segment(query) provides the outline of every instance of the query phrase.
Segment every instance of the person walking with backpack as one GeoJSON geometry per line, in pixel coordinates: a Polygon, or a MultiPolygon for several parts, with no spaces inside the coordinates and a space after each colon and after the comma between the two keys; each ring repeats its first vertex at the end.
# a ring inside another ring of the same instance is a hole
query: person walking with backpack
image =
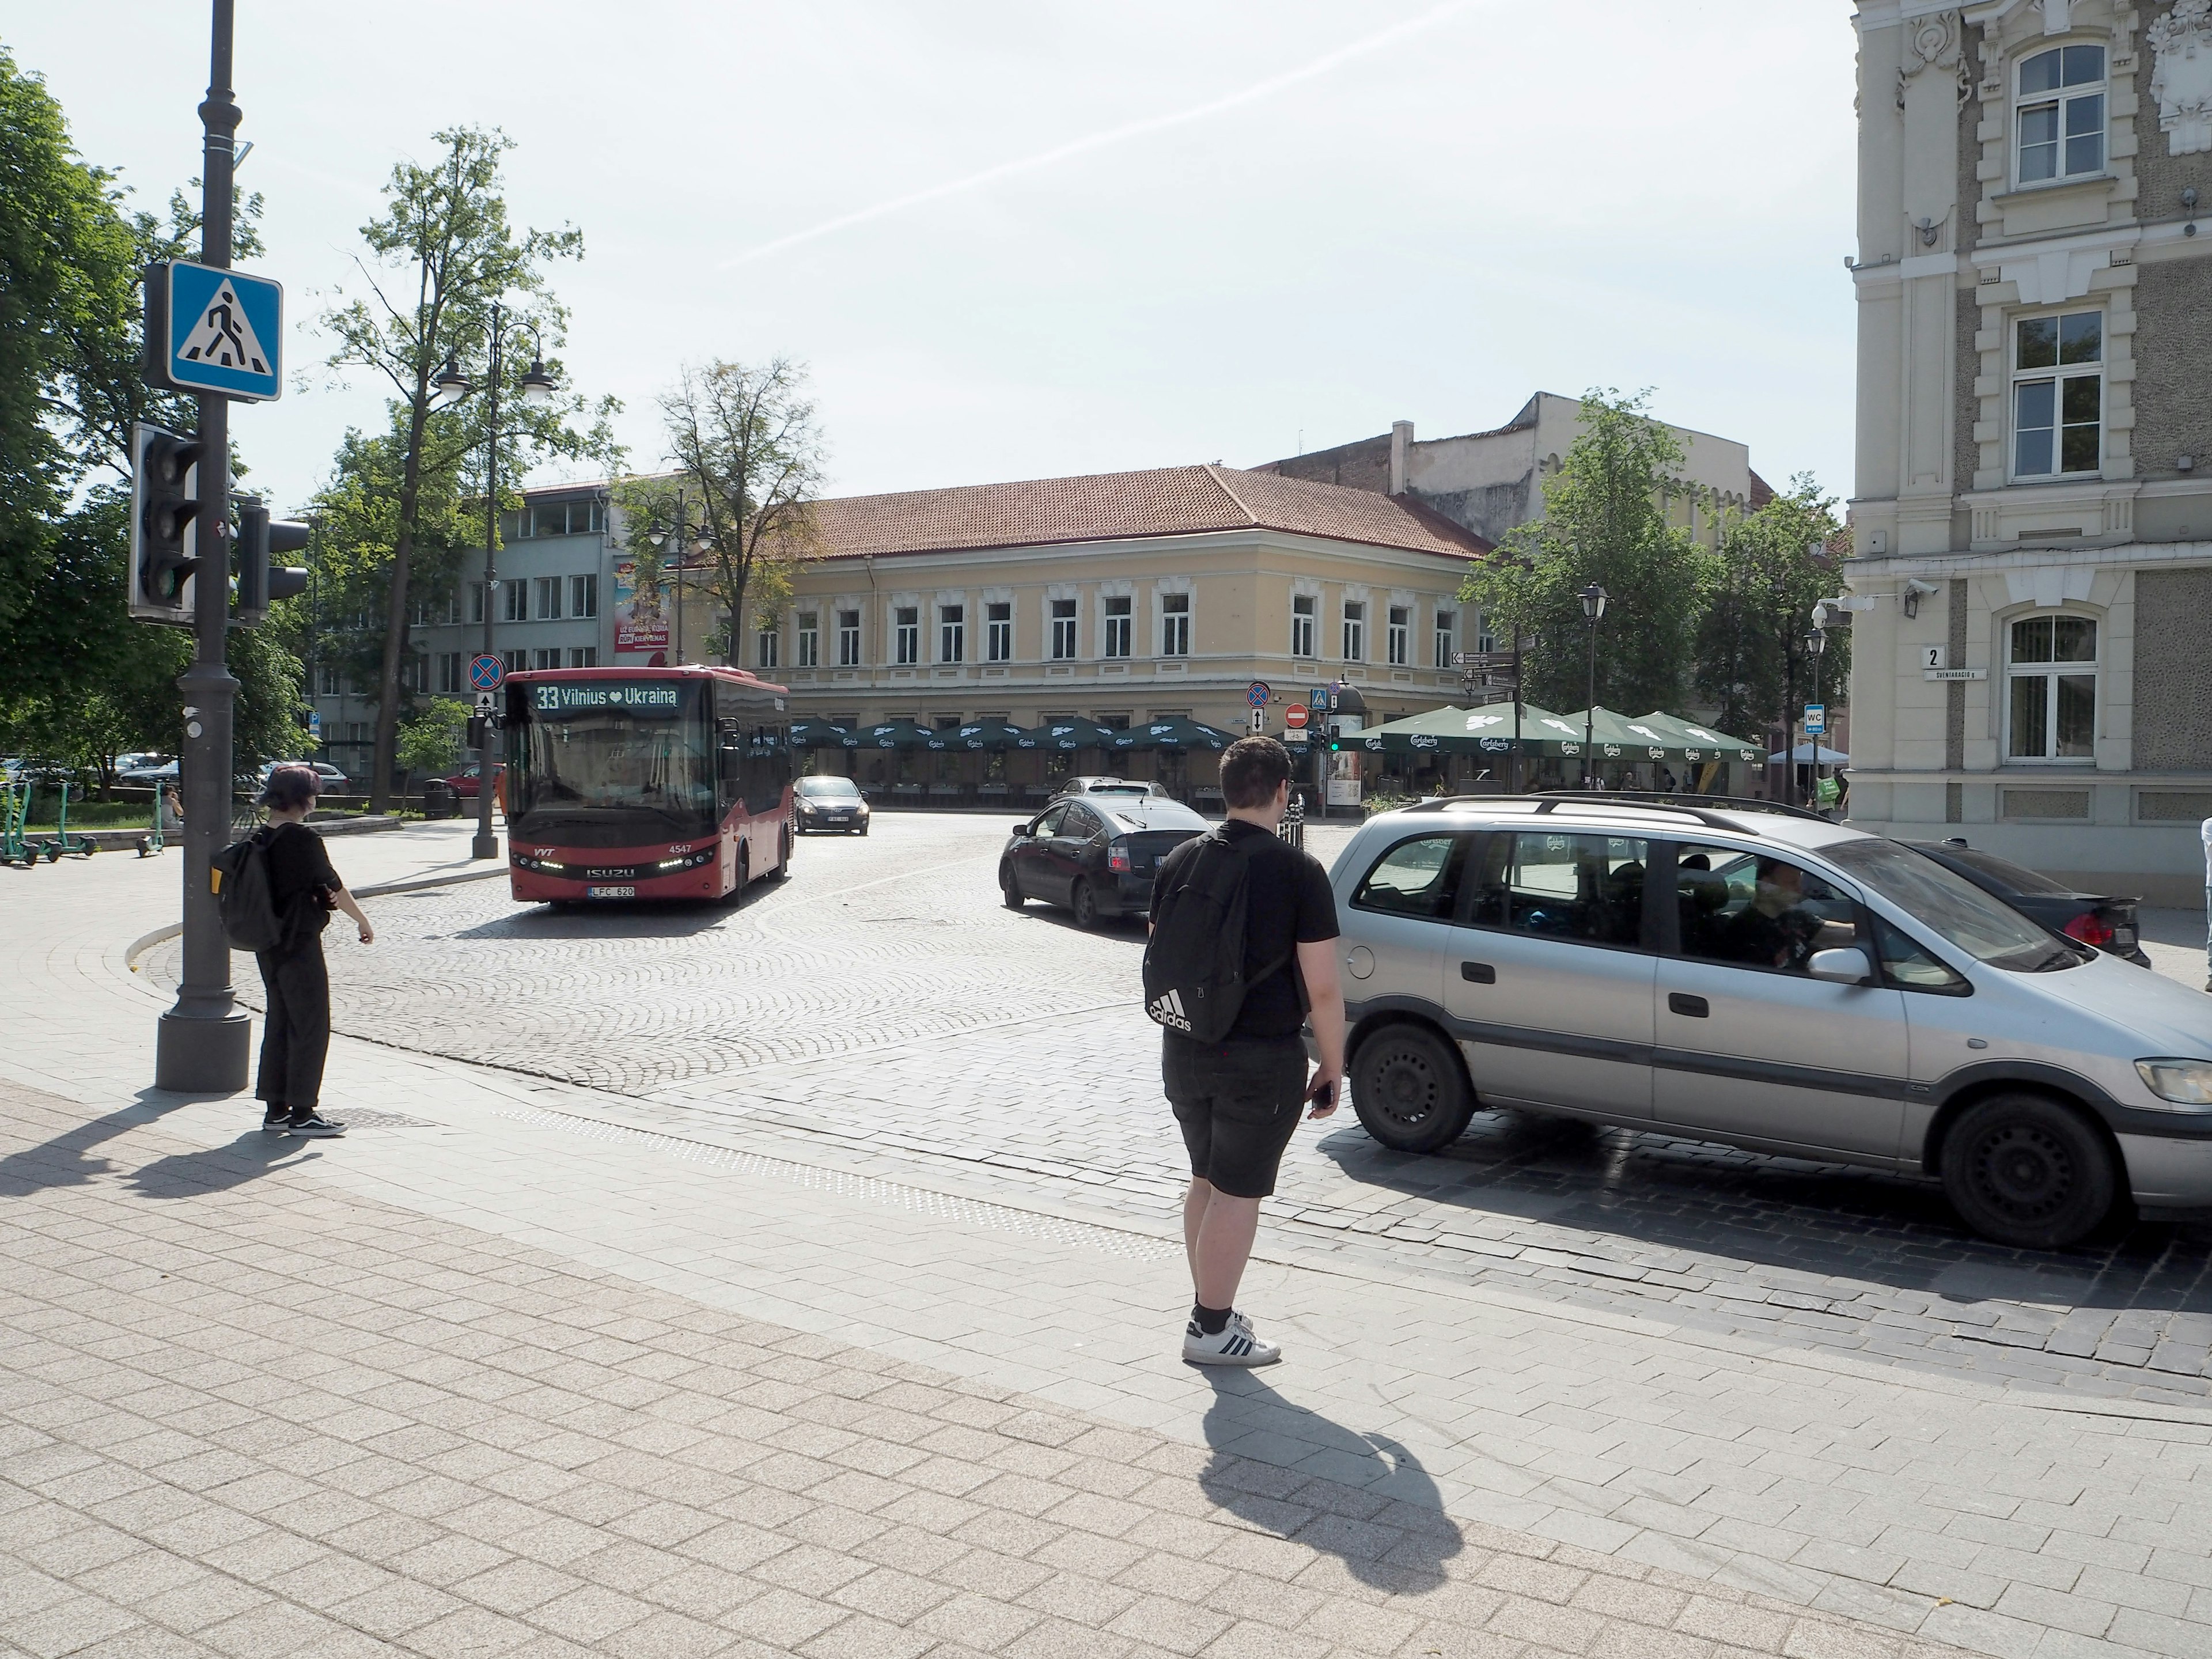
{"type": "Polygon", "coordinates": [[[263,1130],[305,1139],[342,1136],[344,1127],[323,1118],[317,1109],[330,1038],[329,983],[320,937],[332,909],[343,911],[356,926],[362,945],[374,943],[374,928],[333,868],[320,836],[305,823],[319,786],[319,776],[307,766],[283,766],[272,770],[257,802],[267,810],[268,823],[251,837],[264,856],[269,899],[278,929],[275,944],[254,951],[265,993],[264,1033],[254,1095],[265,1104],[263,1130]]]}
{"type": "Polygon", "coordinates": [[[1246,737],[1228,747],[1219,768],[1228,818],[1218,830],[1186,842],[1164,859],[1156,882],[1144,973],[1148,1015],[1163,1026],[1164,1086],[1189,1153],[1192,1178],[1184,1205],[1184,1233],[1194,1294],[1182,1355],[1190,1364],[1250,1367],[1280,1359],[1280,1346],[1261,1339],[1233,1303],[1255,1237],[1261,1200],[1273,1194],[1279,1164],[1305,1105],[1317,1120],[1335,1111],[1343,1074],[1346,1024],[1334,945],[1340,933],[1329,880],[1319,862],[1276,834],[1290,803],[1291,763],[1287,750],[1272,738],[1246,737]],[[1302,1029],[1310,1019],[1318,1059],[1310,1078],[1302,1029]]]}

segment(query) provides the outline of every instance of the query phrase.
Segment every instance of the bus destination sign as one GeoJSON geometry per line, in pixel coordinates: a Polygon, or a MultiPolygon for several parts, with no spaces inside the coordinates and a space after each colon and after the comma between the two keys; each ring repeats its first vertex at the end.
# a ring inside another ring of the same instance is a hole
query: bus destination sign
{"type": "Polygon", "coordinates": [[[544,714],[568,714],[605,711],[672,715],[680,711],[683,690],[678,684],[667,681],[595,681],[540,682],[531,685],[532,710],[544,714]]]}

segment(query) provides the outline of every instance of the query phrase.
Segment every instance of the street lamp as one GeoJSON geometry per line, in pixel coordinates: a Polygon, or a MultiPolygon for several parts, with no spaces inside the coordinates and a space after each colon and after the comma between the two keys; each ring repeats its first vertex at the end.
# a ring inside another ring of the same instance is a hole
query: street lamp
{"type": "MultiPolygon", "coordinates": [[[[1802,643],[1812,664],[1812,704],[1821,704],[1820,675],[1821,660],[1827,641],[1826,629],[1817,625],[1804,636],[1802,643]]],[[[1807,732],[1812,750],[1814,805],[1818,806],[1820,799],[1820,761],[1826,724],[1824,710],[1823,732],[1818,734],[1807,732]]]]}
{"type": "MultiPolygon", "coordinates": [[[[503,376],[503,358],[509,326],[501,306],[495,301],[488,330],[487,406],[486,544],[483,583],[483,655],[494,655],[497,587],[495,550],[497,539],[500,396],[503,376]]],[[[478,827],[471,844],[471,858],[493,859],[499,856],[499,841],[492,828],[495,762],[490,720],[476,720],[478,735],[478,827]]],[[[528,369],[519,378],[518,391],[524,403],[538,406],[552,399],[557,386],[543,363],[541,335],[536,324],[525,320],[513,325],[513,331],[531,336],[532,358],[528,369]]],[[[454,407],[477,389],[453,353],[434,380],[430,407],[441,410],[454,407]]]]}
{"type": "Polygon", "coordinates": [[[1596,776],[1594,763],[1594,721],[1595,702],[1595,653],[1598,623],[1605,613],[1609,596],[1601,586],[1594,582],[1577,593],[1589,628],[1588,684],[1589,702],[1586,709],[1586,737],[1584,752],[1587,787],[1595,787],[1596,776]]]}
{"type": "Polygon", "coordinates": [[[694,554],[708,551],[703,525],[699,537],[693,538],[688,517],[688,501],[684,491],[679,485],[672,506],[665,502],[654,510],[645,532],[645,540],[658,551],[674,541],[674,560],[670,581],[674,620],[673,660],[679,665],[684,660],[683,613],[684,573],[694,554]]]}

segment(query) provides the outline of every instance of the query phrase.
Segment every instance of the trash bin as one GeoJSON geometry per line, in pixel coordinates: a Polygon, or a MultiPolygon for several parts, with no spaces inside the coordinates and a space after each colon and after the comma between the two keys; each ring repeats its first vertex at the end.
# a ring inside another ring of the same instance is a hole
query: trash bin
{"type": "Polygon", "coordinates": [[[458,817],[459,813],[459,797],[457,790],[447,781],[433,779],[423,785],[422,798],[424,815],[427,819],[447,819],[458,817]]]}

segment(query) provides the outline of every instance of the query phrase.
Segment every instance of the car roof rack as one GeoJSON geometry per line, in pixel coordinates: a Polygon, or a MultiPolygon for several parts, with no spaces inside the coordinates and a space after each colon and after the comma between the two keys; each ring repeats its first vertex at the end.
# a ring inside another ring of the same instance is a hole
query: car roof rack
{"type": "Polygon", "coordinates": [[[1431,798],[1407,810],[1439,811],[1467,800],[1490,804],[1510,800],[1533,800],[1536,815],[1550,814],[1564,805],[1607,805],[1682,814],[1709,828],[1740,830],[1741,826],[1730,819],[1729,813],[1757,812],[1833,823],[1816,812],[1767,800],[1719,796],[1698,796],[1693,803],[1659,792],[1533,791],[1520,796],[1452,796],[1431,798]]]}

